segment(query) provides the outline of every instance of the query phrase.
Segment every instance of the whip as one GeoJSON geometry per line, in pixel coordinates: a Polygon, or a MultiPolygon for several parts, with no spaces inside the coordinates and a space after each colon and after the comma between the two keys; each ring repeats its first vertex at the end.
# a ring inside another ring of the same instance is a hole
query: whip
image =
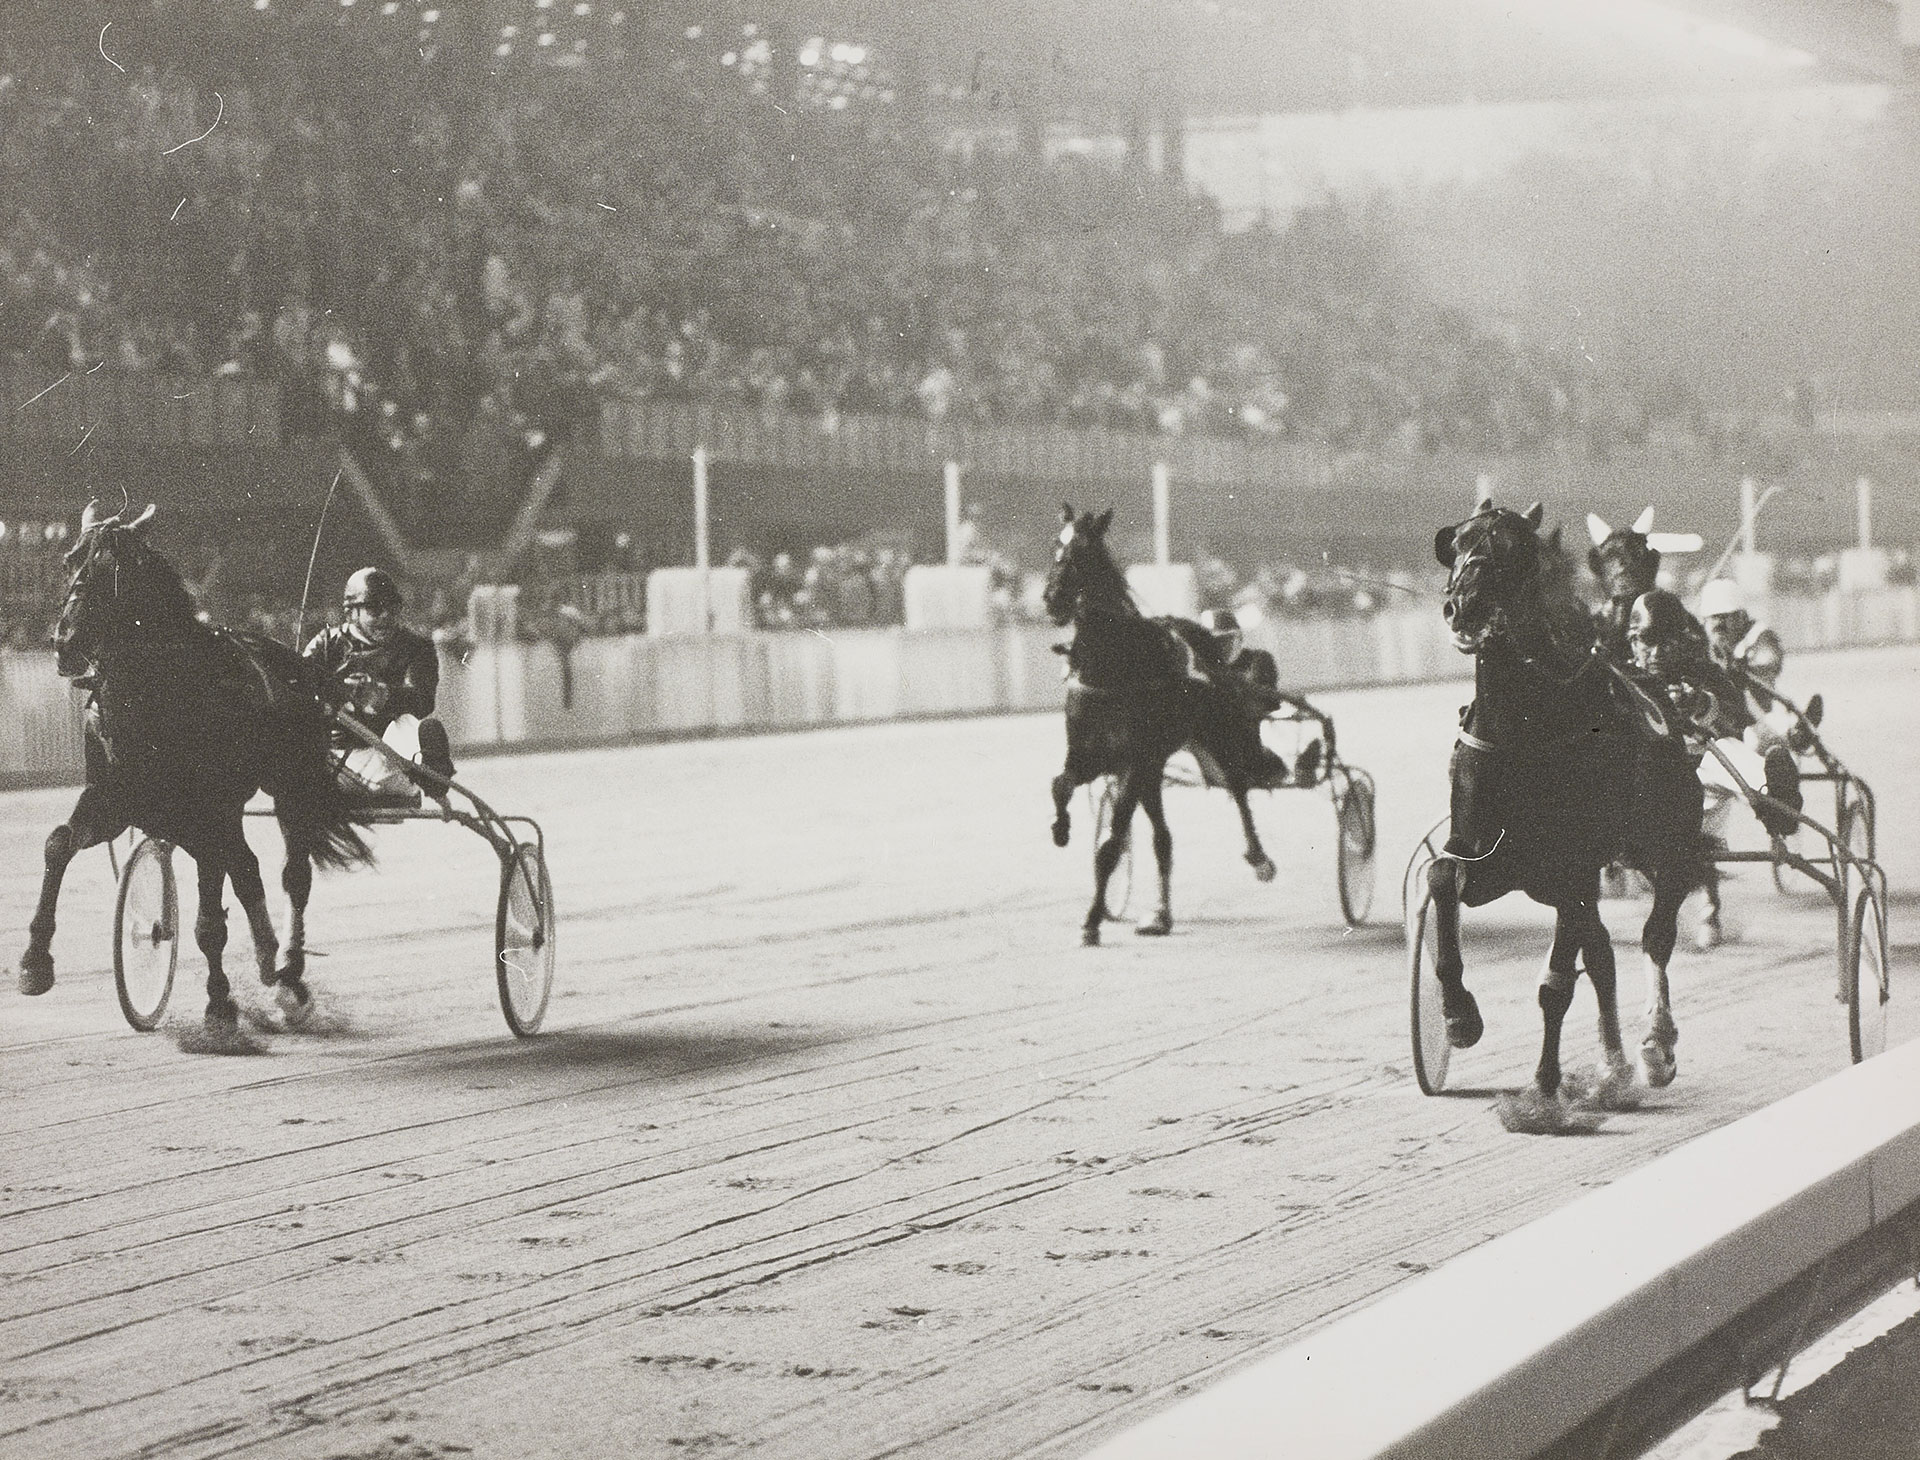
{"type": "Polygon", "coordinates": [[[312,578],[327,515],[342,475],[343,467],[336,472],[328,491],[316,527],[313,545],[306,571],[300,606],[297,614],[292,646],[296,654],[301,653],[305,610],[308,604],[312,578]]]}

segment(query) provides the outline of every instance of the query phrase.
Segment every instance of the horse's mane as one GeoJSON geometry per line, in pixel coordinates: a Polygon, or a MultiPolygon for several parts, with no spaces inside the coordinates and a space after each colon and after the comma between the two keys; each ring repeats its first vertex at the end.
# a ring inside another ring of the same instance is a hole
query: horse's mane
{"type": "Polygon", "coordinates": [[[158,551],[133,532],[108,528],[102,530],[116,533],[111,546],[125,568],[137,574],[136,583],[142,613],[150,615],[161,629],[185,628],[189,625],[205,630],[197,605],[178,570],[158,551]]]}
{"type": "Polygon", "coordinates": [[[1083,554],[1081,565],[1084,572],[1083,595],[1089,601],[1111,599],[1126,612],[1138,612],[1124,573],[1115,561],[1102,538],[1082,535],[1078,540],[1083,554]]]}

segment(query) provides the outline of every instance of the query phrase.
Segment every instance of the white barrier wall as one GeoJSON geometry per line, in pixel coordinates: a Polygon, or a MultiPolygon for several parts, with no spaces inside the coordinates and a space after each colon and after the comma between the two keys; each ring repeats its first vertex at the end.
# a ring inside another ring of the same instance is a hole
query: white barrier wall
{"type": "Polygon", "coordinates": [[[991,570],[983,565],[963,564],[955,565],[915,565],[907,569],[902,584],[905,627],[911,630],[983,628],[991,623],[991,570]]]}
{"type": "Polygon", "coordinates": [[[753,624],[749,578],[746,569],[725,567],[711,568],[674,567],[654,570],[646,580],[646,618],[648,633],[657,636],[697,635],[709,633],[732,634],[747,631],[753,624]]]}
{"type": "MultiPolygon", "coordinates": [[[[784,729],[909,717],[1055,709],[1063,703],[1063,661],[1050,650],[1068,634],[1045,624],[913,631],[888,628],[810,632],[637,635],[583,638],[570,652],[571,695],[564,695],[560,653],[551,643],[478,643],[463,662],[444,661],[439,711],[457,748],[614,743],[659,736],[784,729]]],[[[1248,641],[1275,654],[1285,685],[1303,691],[1464,677],[1468,662],[1451,647],[1438,613],[1423,607],[1365,617],[1264,621],[1248,632],[1248,641]]],[[[51,654],[0,653],[0,785],[77,783],[81,769],[80,701],[54,672],[51,654]]],[[[1866,595],[1774,600],[1766,610],[1790,650],[1920,640],[1920,597],[1911,588],[1866,595]]]]}

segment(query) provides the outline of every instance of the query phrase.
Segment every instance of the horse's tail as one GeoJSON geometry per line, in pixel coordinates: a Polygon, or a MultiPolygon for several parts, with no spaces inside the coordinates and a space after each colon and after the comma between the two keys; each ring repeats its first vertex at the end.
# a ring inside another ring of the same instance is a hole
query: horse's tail
{"type": "Polygon", "coordinates": [[[372,864],[373,852],[359,829],[370,824],[368,807],[345,790],[335,775],[325,722],[316,704],[276,718],[266,789],[274,800],[276,813],[291,847],[302,851],[318,868],[343,869],[372,864]]]}

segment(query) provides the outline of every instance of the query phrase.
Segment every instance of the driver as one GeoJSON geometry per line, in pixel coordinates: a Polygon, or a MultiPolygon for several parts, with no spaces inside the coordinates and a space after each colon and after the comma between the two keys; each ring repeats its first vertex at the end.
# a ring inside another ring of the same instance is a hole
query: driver
{"type": "Polygon", "coordinates": [[[1811,696],[1805,708],[1805,725],[1787,704],[1768,692],[1777,682],[1784,660],[1782,643],[1772,628],[1755,620],[1747,610],[1743,590],[1733,580],[1717,578],[1703,586],[1698,607],[1715,661],[1742,676],[1755,722],[1753,733],[1763,752],[1777,745],[1801,753],[1812,745],[1811,728],[1822,720],[1823,708],[1820,695],[1811,696]]]}
{"type": "Polygon", "coordinates": [[[1305,786],[1313,784],[1322,753],[1322,742],[1316,738],[1308,744],[1293,767],[1260,740],[1260,728],[1265,719],[1287,704],[1311,718],[1320,718],[1311,705],[1278,689],[1278,669],[1274,657],[1264,649],[1245,647],[1241,627],[1231,610],[1204,610],[1198,620],[1212,637],[1219,663],[1229,677],[1225,683],[1232,694],[1234,706],[1243,719],[1243,746],[1259,785],[1280,786],[1292,781],[1305,786]]]}
{"type": "MultiPolygon", "coordinates": [[[[1709,801],[1702,827],[1710,837],[1721,838],[1730,802],[1743,789],[1718,758],[1706,755],[1705,743],[1712,740],[1747,786],[1760,785],[1769,799],[1797,812],[1802,804],[1798,766],[1784,745],[1768,745],[1755,732],[1755,723],[1744,693],[1711,654],[1706,635],[1674,594],[1656,589],[1635,599],[1627,621],[1627,640],[1634,664],[1657,684],[1686,726],[1687,737],[1696,749],[1698,771],[1709,801]]],[[[1797,827],[1797,819],[1770,806],[1761,806],[1756,814],[1771,837],[1790,836],[1797,827]]]]}
{"type": "MultiPolygon", "coordinates": [[[[339,695],[342,706],[405,759],[418,761],[427,770],[450,780],[454,771],[447,732],[431,714],[435,707],[439,672],[437,652],[431,640],[399,623],[403,597],[393,578],[379,567],[365,567],[350,575],[343,594],[343,624],[323,630],[304,647],[304,657],[321,667],[339,695]]],[[[341,777],[361,793],[377,799],[412,797],[413,784],[376,751],[336,724],[332,732],[335,748],[345,752],[341,777]]],[[[443,797],[444,787],[420,777],[428,792],[443,797]]]]}

